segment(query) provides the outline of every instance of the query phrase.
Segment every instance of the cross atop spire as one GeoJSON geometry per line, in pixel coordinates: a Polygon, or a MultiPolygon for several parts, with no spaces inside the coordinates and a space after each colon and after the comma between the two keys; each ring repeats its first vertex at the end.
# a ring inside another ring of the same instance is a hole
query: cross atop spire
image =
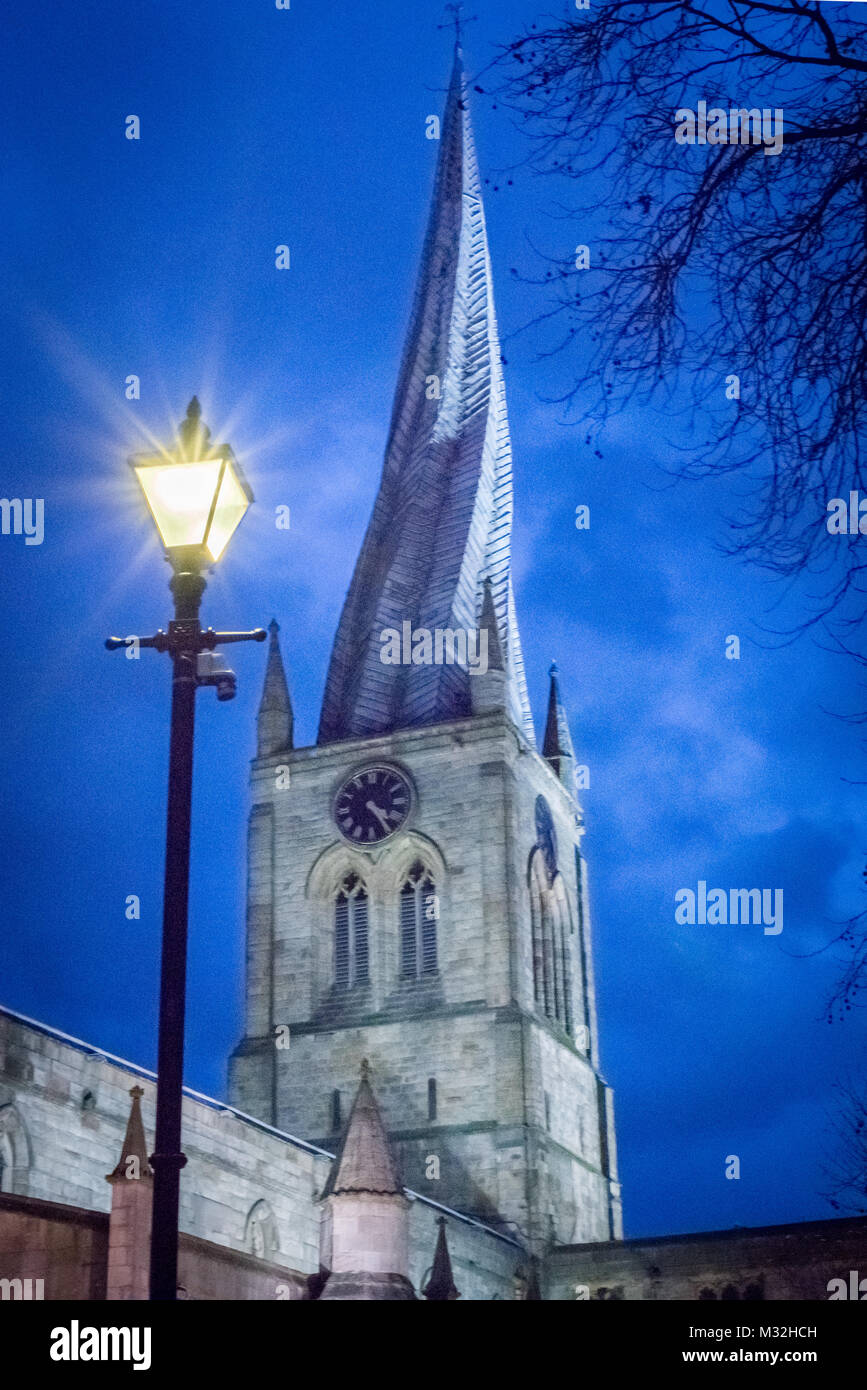
{"type": "Polygon", "coordinates": [[[456,36],[456,42],[460,43],[463,3],[447,3],[445,7],[446,12],[451,14],[456,36]]]}
{"type": "Polygon", "coordinates": [[[441,29],[454,26],[455,34],[455,49],[457,53],[461,52],[462,29],[464,24],[472,22],[478,17],[473,15],[464,21],[463,14],[463,3],[449,3],[445,5],[445,11],[453,17],[437,27],[441,29]]]}
{"type": "MultiPolygon", "coordinates": [[[[319,744],[466,717],[472,713],[471,676],[459,663],[412,664],[385,660],[394,636],[418,629],[473,633],[478,628],[484,596],[483,578],[488,575],[505,670],[507,713],[531,746],[535,746],[511,581],[512,470],[510,441],[482,193],[460,52],[457,47],[442,125],[434,196],[396,394],[379,491],[341,617],[328,673],[319,731],[319,744]]],[[[463,17],[453,4],[457,37],[463,17]]]]}

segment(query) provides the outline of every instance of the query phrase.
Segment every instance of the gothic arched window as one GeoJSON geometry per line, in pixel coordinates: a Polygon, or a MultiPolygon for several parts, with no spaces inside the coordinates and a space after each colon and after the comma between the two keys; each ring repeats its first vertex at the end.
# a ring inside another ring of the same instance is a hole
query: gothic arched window
{"type": "Polygon", "coordinates": [[[569,907],[562,879],[558,872],[552,878],[542,850],[538,849],[532,854],[529,877],[534,989],[534,999],[537,1010],[560,1023],[567,1031],[571,1031],[572,1019],[571,994],[571,973],[568,942],[569,928],[569,907]]]}
{"type": "Polygon", "coordinates": [[[369,979],[368,912],[368,897],[364,883],[356,874],[350,873],[343,880],[335,900],[334,931],[334,976],[336,985],[344,987],[366,984],[369,979]]]}
{"type": "Polygon", "coordinates": [[[543,895],[547,890],[547,882],[542,855],[538,853],[533,856],[531,864],[530,882],[534,991],[535,1003],[540,1012],[547,1012],[545,987],[543,909],[543,895]]]}
{"type": "Polygon", "coordinates": [[[557,1017],[568,1033],[572,1032],[571,976],[568,938],[571,931],[570,910],[562,876],[557,873],[552,884],[551,893],[554,909],[554,917],[555,939],[554,944],[557,973],[560,983],[557,1017]]]}
{"type": "Polygon", "coordinates": [[[404,978],[417,979],[437,971],[437,923],[439,916],[439,902],[432,874],[418,859],[412,866],[401,889],[400,900],[401,973],[404,978]]]}
{"type": "Polygon", "coordinates": [[[13,1189],[14,1159],[14,1154],[10,1137],[5,1133],[0,1135],[0,1193],[11,1193],[13,1189]]]}
{"type": "Polygon", "coordinates": [[[245,1242],[249,1251],[257,1258],[270,1261],[278,1250],[278,1238],[276,1221],[272,1209],[266,1200],[258,1200],[249,1212],[246,1219],[245,1242]]]}
{"type": "Polygon", "coordinates": [[[0,1192],[9,1193],[14,1191],[27,1196],[27,1175],[30,1164],[30,1147],[22,1119],[13,1101],[0,1105],[0,1192]]]}

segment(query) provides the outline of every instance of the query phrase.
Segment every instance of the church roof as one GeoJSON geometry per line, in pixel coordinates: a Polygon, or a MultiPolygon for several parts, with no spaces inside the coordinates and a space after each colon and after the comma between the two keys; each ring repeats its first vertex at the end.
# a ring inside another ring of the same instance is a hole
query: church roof
{"type": "MultiPolygon", "coordinates": [[[[157,1078],[156,1073],[43,1022],[13,1010],[0,1003],[0,1038],[10,1045],[9,1030],[20,1029],[22,1034],[16,1040],[16,1046],[28,1046],[24,1034],[31,1032],[50,1039],[61,1048],[99,1059],[129,1076],[155,1085],[157,1078]]],[[[313,1156],[315,1162],[332,1160],[332,1171],[334,1156],[331,1152],[265,1122],[219,1100],[185,1086],[183,1090],[185,1101],[215,1113],[233,1116],[243,1128],[269,1135],[292,1148],[313,1156]]],[[[469,1215],[432,1200],[429,1196],[407,1189],[402,1189],[410,1199],[447,1215],[450,1221],[482,1230],[487,1236],[517,1249],[521,1246],[514,1237],[469,1215]]],[[[122,1151],[122,1160],[131,1152],[146,1153],[146,1141],[142,1137],[139,1149],[138,1140],[132,1140],[133,1149],[122,1151]]]]}
{"type": "Polygon", "coordinates": [[[530,744],[535,744],[511,583],[512,459],[483,204],[460,52],[457,48],[443,119],[435,189],[409,330],[398,381],[379,492],[340,619],[327,678],[319,732],[320,743],[437,722],[471,713],[470,676],[458,664],[390,665],[381,661],[384,631],[410,628],[472,630],[479,624],[483,601],[483,579],[489,576],[507,673],[507,707],[530,744]]]}
{"type": "Polygon", "coordinates": [[[381,1114],[368,1079],[368,1063],[363,1061],[361,1080],[340,1146],[321,1196],[357,1193],[400,1195],[403,1191],[381,1114]]]}

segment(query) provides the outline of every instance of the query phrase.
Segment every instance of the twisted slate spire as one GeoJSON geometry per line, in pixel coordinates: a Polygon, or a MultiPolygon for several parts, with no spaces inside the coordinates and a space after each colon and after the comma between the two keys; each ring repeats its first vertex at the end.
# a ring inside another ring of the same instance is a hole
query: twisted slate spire
{"type": "Polygon", "coordinates": [[[511,451],[480,181],[468,111],[460,50],[457,46],[442,128],[435,191],[410,326],[397,387],[380,488],[340,621],[327,679],[319,732],[319,743],[437,722],[471,714],[471,679],[460,665],[383,664],[383,631],[424,628],[475,631],[482,610],[484,577],[489,575],[507,673],[509,714],[531,744],[535,744],[510,577],[512,502],[511,451]]]}

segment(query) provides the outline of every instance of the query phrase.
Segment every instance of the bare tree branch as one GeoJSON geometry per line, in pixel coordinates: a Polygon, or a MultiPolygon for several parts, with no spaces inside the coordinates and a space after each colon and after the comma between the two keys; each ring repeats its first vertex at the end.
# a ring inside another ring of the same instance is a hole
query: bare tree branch
{"type": "MultiPolygon", "coordinates": [[[[829,531],[829,503],[867,492],[867,86],[867,18],[851,6],[830,8],[808,0],[596,0],[589,11],[531,28],[503,50],[493,65],[496,93],[531,139],[527,164],[535,173],[570,180],[575,192],[569,248],[559,239],[537,284],[545,287],[545,304],[532,324],[544,354],[563,362],[565,382],[557,397],[567,416],[586,422],[588,445],[612,414],[634,399],[661,405],[683,431],[668,445],[675,478],[739,474],[744,485],[742,505],[726,524],[725,549],[790,584],[812,574],[819,582],[796,632],[834,626],[861,663],[866,653],[867,536],[829,531]],[[783,111],[785,138],[777,154],[761,143],[677,143],[675,112],[697,111],[699,101],[725,112],[783,111]],[[573,245],[590,247],[590,267],[579,266],[573,245]]],[[[830,1006],[832,1016],[848,1010],[867,985],[867,913],[861,913],[837,937],[850,959],[830,1006]]]]}
{"type": "Polygon", "coordinates": [[[823,1195],[835,1211],[848,1214],[867,1215],[867,1088],[846,1081],[834,1087],[838,1108],[830,1127],[832,1149],[824,1168],[826,1187],[823,1195]]]}

